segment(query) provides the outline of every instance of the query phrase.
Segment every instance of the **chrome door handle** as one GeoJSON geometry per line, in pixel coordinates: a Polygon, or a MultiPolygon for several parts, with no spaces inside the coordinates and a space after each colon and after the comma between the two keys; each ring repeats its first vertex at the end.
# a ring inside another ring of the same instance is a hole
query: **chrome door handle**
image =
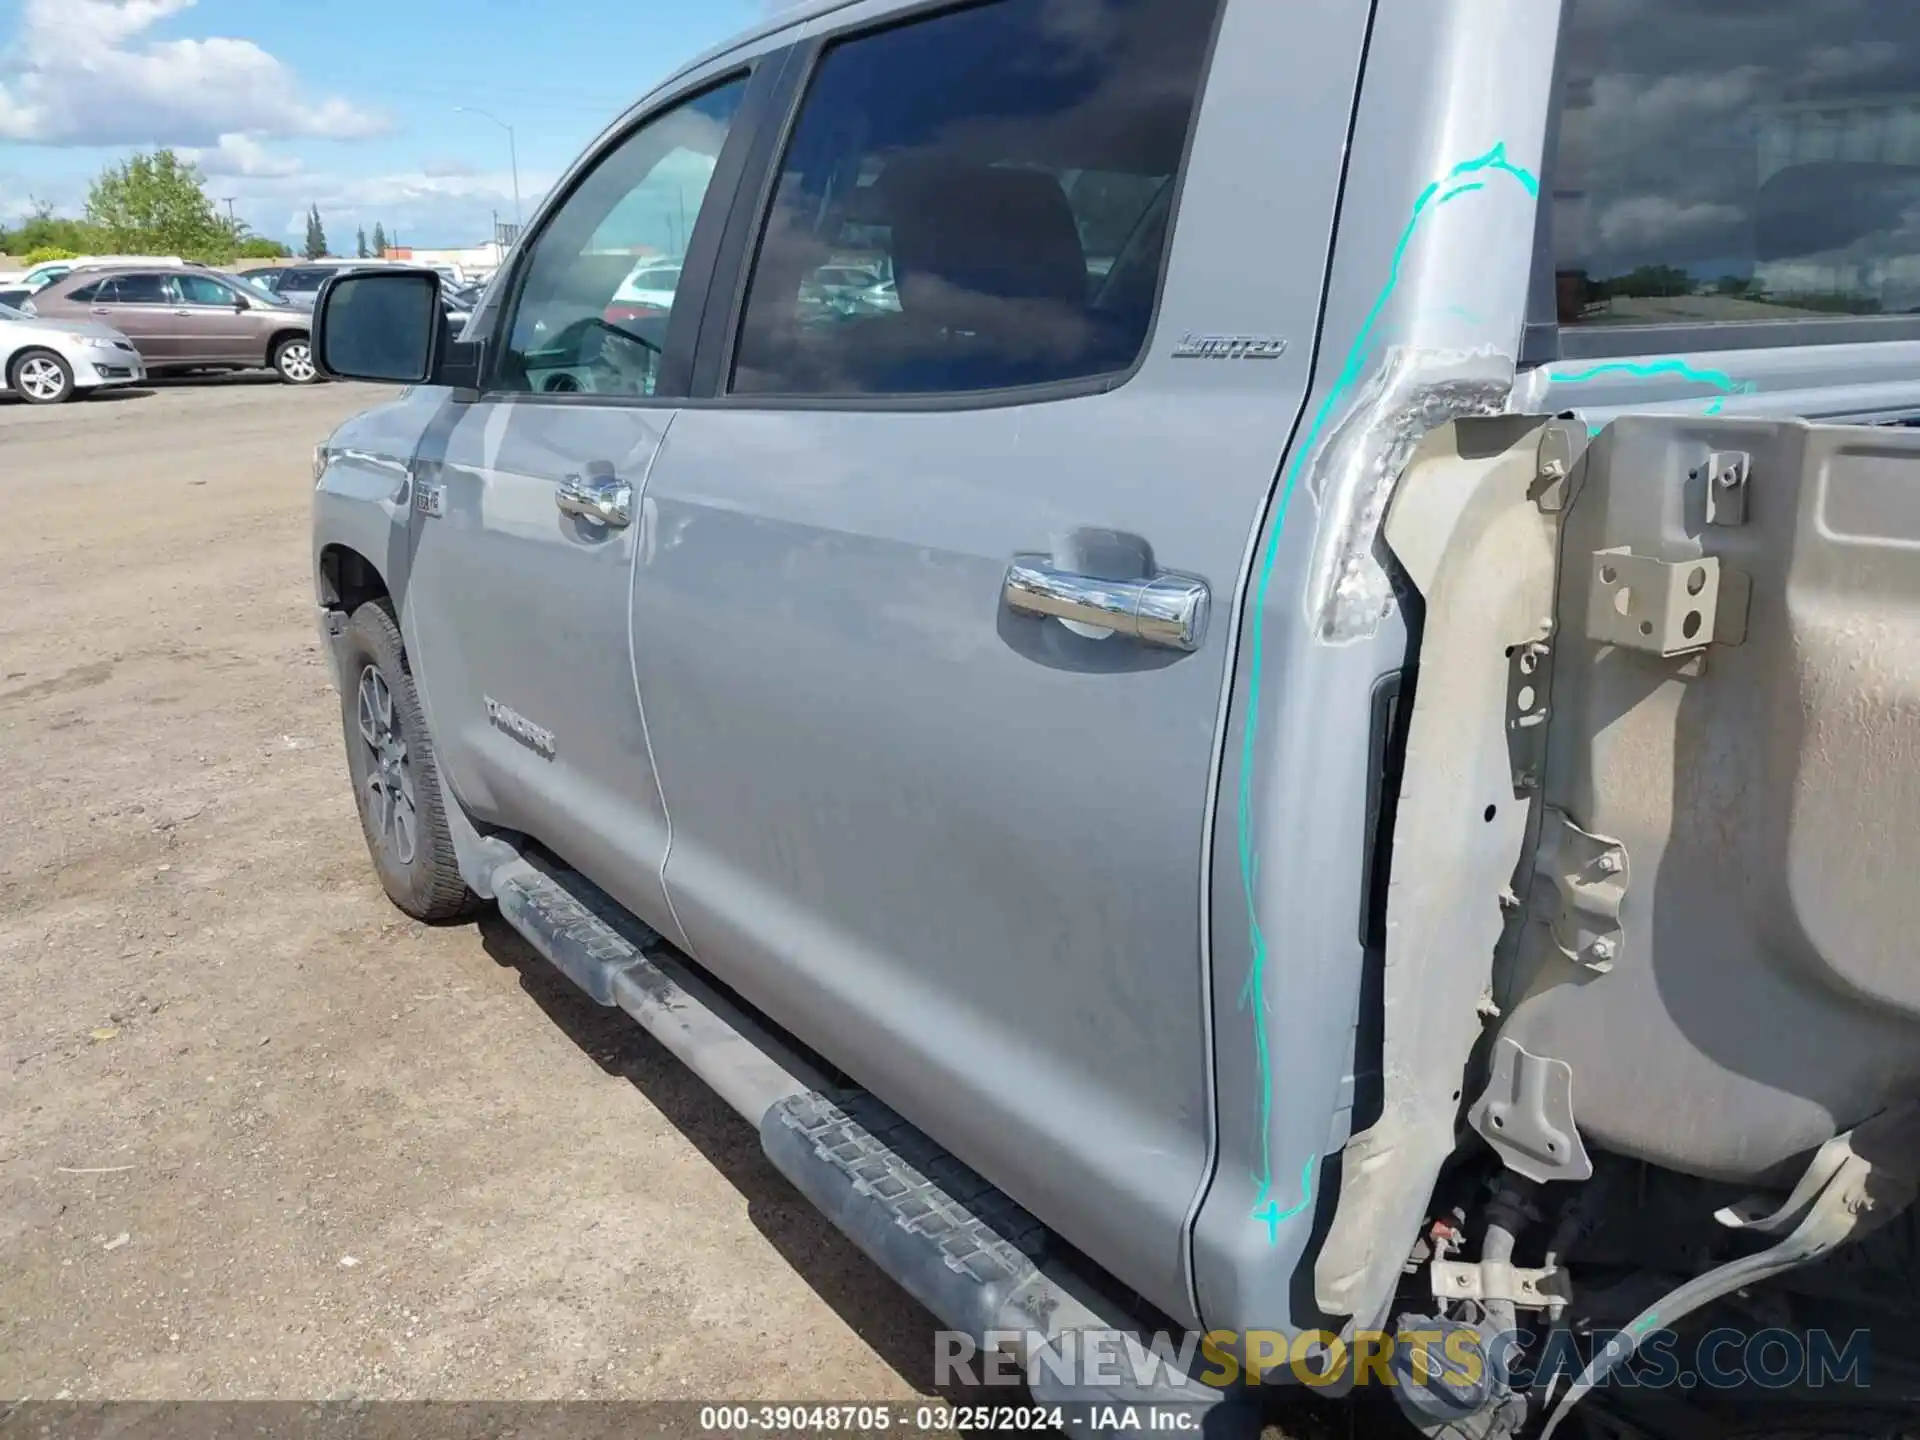
{"type": "Polygon", "coordinates": [[[624,527],[630,523],[632,496],[630,485],[612,476],[592,476],[568,475],[561,480],[556,491],[556,504],[561,512],[609,527],[624,527]]]}
{"type": "Polygon", "coordinates": [[[1003,592],[1006,605],[1016,613],[1063,620],[1100,628],[1151,645],[1191,652],[1201,647],[1211,606],[1207,583],[1194,577],[1164,573],[1150,578],[1130,581],[1106,580],[1056,569],[1045,556],[1017,556],[1007,574],[1003,592]]]}

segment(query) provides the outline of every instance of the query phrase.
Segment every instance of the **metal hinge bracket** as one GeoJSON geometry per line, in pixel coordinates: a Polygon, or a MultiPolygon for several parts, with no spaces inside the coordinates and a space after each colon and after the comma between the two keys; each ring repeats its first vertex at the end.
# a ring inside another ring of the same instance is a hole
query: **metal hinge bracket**
{"type": "Polygon", "coordinates": [[[1562,1267],[1526,1268],[1499,1261],[1473,1262],[1434,1260],[1429,1266],[1433,1296],[1443,1300],[1506,1301],[1523,1310],[1551,1310],[1570,1304],[1573,1297],[1570,1277],[1562,1267]]]}
{"type": "Polygon", "coordinates": [[[1575,1124],[1572,1097],[1572,1068],[1566,1061],[1530,1054],[1513,1039],[1504,1036],[1495,1041],[1486,1088],[1468,1111],[1467,1122],[1515,1173],[1538,1182],[1588,1179],[1593,1173],[1592,1161],[1575,1124]]]}
{"type": "Polygon", "coordinates": [[[1587,637],[1601,643],[1665,657],[1691,655],[1713,644],[1737,645],[1744,641],[1751,584],[1746,576],[1723,566],[1716,556],[1673,562],[1633,553],[1629,546],[1593,551],[1587,623],[1587,637]]]}

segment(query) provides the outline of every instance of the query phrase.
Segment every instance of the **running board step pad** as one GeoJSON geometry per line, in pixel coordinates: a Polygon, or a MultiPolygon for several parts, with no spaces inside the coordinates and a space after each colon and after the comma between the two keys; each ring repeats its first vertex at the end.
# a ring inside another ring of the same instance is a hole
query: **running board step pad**
{"type": "Polygon", "coordinates": [[[1048,1316],[1020,1307],[1021,1299],[1037,1299],[1046,1286],[1037,1267],[1047,1232],[1017,1204],[869,1096],[857,1093],[836,1101],[816,1092],[788,1098],[770,1109],[760,1125],[763,1150],[777,1169],[864,1251],[949,1327],[978,1336],[991,1329],[1049,1330],[1048,1316]]]}
{"type": "Polygon", "coordinates": [[[615,1007],[614,980],[619,974],[649,963],[643,953],[661,942],[658,934],[624,910],[584,878],[570,871],[561,879],[523,860],[505,865],[493,876],[497,902],[504,917],[545,957],[600,1006],[615,1007]]]}

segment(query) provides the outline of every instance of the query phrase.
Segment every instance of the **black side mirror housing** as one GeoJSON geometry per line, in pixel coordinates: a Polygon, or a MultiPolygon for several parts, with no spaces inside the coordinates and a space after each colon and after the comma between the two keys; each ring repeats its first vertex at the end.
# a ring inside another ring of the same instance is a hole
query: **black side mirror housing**
{"type": "Polygon", "coordinates": [[[474,347],[454,343],[439,299],[440,281],[436,273],[421,269],[383,268],[375,270],[350,271],[330,277],[320,289],[313,311],[313,354],[321,374],[329,378],[387,383],[472,385],[476,369],[474,347]]]}

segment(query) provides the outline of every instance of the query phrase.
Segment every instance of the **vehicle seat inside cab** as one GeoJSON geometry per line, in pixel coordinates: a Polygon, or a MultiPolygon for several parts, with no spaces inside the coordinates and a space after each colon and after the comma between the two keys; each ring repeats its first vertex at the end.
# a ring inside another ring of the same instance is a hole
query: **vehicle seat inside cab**
{"type": "Polygon", "coordinates": [[[974,391],[1044,383],[1122,368],[1131,361],[1140,329],[1133,309],[1152,306],[1159,246],[1137,247],[1133,269],[1147,271],[1144,286],[1116,270],[1100,288],[1125,303],[1093,307],[1087,259],[1073,210],[1057,178],[1049,170],[978,163],[946,151],[891,158],[879,176],[818,227],[802,229],[774,217],[742,342],[736,390],[767,393],[789,387],[856,393],[974,391]],[[887,229],[900,310],[857,316],[810,317],[797,303],[805,277],[833,260],[833,240],[849,225],[887,229]]]}

